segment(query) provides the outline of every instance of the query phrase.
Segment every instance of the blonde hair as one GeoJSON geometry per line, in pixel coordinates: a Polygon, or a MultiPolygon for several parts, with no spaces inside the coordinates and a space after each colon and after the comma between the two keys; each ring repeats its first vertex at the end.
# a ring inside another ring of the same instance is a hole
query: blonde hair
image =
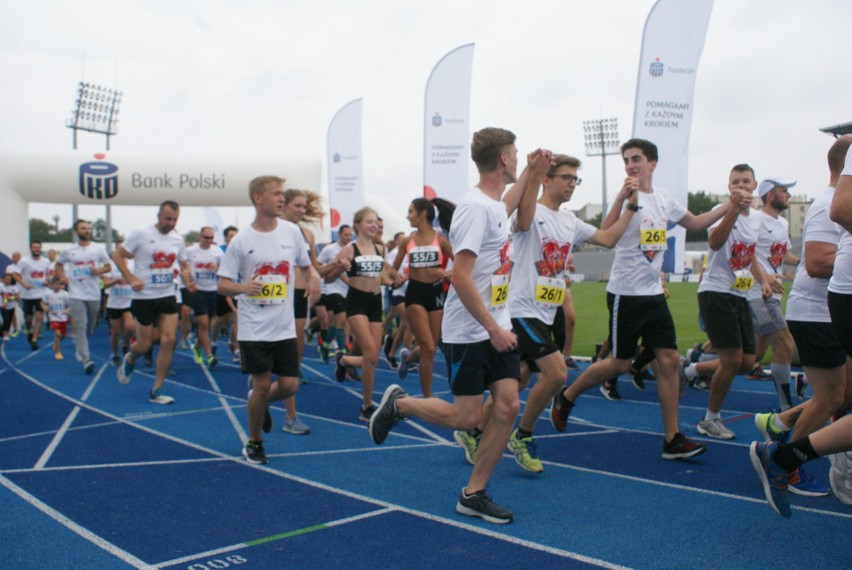
{"type": "Polygon", "coordinates": [[[306,197],[306,209],[303,221],[310,223],[318,222],[325,216],[325,212],[322,208],[322,197],[318,194],[309,190],[287,189],[284,194],[285,198],[285,204],[288,204],[297,197],[306,197]]]}
{"type": "Polygon", "coordinates": [[[254,205],[255,198],[263,195],[266,190],[267,185],[272,183],[277,184],[284,184],[285,179],[275,176],[268,175],[266,176],[259,176],[250,181],[249,186],[249,196],[252,203],[254,205]]]}

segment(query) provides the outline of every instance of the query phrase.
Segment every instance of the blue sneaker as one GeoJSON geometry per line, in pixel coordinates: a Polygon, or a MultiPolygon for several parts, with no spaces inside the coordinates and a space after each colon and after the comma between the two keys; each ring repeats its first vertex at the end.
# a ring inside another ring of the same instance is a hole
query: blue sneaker
{"type": "Polygon", "coordinates": [[[410,351],[406,348],[404,348],[400,351],[397,370],[398,376],[400,380],[404,380],[408,374],[409,368],[406,359],[410,351]]]}
{"type": "Polygon", "coordinates": [[[788,483],[792,476],[772,460],[773,453],[777,450],[778,444],[774,442],[767,443],[751,442],[749,452],[750,459],[753,468],[760,479],[769,506],[777,513],[783,517],[788,518],[792,515],[787,496],[788,483]]]}
{"type": "Polygon", "coordinates": [[[829,493],[829,488],[819,482],[806,472],[804,466],[800,466],[796,473],[791,475],[788,485],[789,491],[799,495],[814,497],[827,496],[829,493]]]}
{"type": "Polygon", "coordinates": [[[124,357],[121,363],[117,368],[117,377],[118,381],[122,384],[128,384],[130,381],[130,376],[134,369],[134,364],[129,361],[130,352],[128,352],[124,357]]]}

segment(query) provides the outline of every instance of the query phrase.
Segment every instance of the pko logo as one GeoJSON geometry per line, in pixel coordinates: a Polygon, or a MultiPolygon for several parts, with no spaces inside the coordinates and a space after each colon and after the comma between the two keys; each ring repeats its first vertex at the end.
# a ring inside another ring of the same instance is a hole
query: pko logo
{"type": "Polygon", "coordinates": [[[664,63],[660,62],[660,58],[656,58],[656,60],[650,64],[649,72],[651,76],[655,77],[659,77],[663,75],[664,71],[664,63]]]}
{"type": "Polygon", "coordinates": [[[431,121],[433,126],[435,127],[439,127],[443,124],[443,120],[440,114],[436,112],[434,116],[432,117],[431,121]]]}
{"type": "MultiPolygon", "coordinates": [[[[84,196],[90,199],[103,200],[114,198],[118,193],[118,167],[112,163],[104,162],[88,162],[80,165],[79,174],[79,192],[84,196]]],[[[106,156],[100,153],[95,155],[95,159],[102,159],[106,156]]]]}

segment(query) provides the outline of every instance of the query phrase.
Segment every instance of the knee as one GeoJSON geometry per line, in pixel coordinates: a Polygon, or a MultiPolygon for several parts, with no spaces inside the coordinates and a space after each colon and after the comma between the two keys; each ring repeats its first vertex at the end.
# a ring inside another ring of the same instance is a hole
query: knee
{"type": "Polygon", "coordinates": [[[513,422],[519,412],[520,406],[519,399],[516,392],[514,398],[503,398],[494,401],[493,416],[497,419],[502,421],[513,422]]]}

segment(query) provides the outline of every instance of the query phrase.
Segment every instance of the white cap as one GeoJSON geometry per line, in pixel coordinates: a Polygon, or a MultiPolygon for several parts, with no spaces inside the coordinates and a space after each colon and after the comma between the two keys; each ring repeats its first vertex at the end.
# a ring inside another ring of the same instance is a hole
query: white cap
{"type": "Polygon", "coordinates": [[[776,187],[789,188],[795,186],[797,182],[794,180],[788,180],[777,177],[773,177],[771,178],[767,178],[760,182],[757,189],[758,194],[761,198],[776,187]]]}

